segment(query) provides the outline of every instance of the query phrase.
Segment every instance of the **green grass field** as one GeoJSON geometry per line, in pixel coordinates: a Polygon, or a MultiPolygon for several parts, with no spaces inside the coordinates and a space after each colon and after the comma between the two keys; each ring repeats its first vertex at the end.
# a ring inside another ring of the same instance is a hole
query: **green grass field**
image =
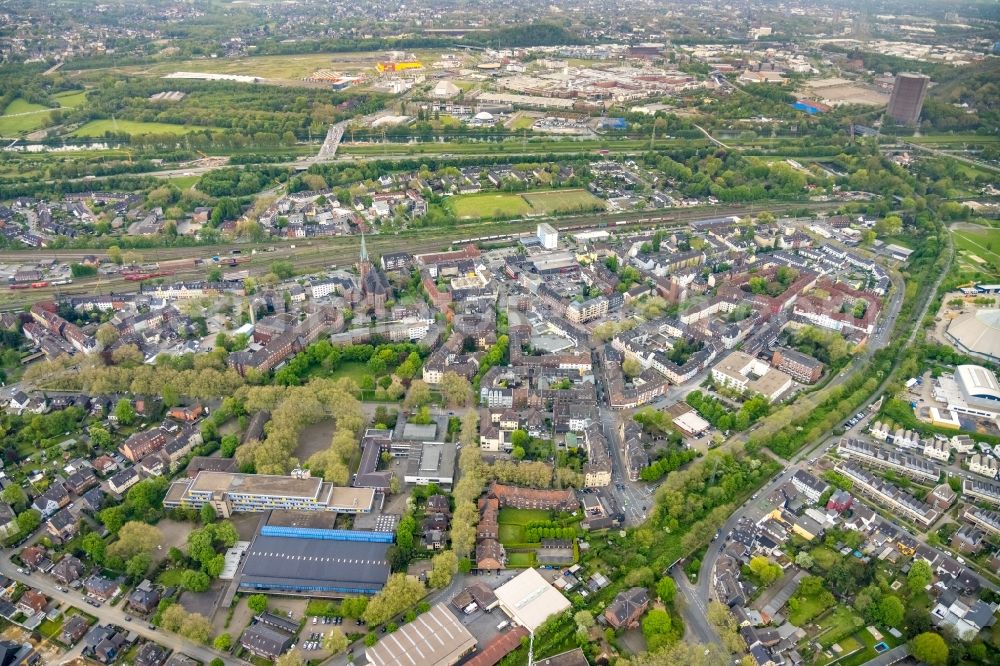
{"type": "Polygon", "coordinates": [[[505,524],[526,525],[532,522],[545,521],[550,520],[550,512],[546,510],[518,509],[509,507],[505,507],[500,510],[498,521],[501,524],[505,524]]]}
{"type": "Polygon", "coordinates": [[[537,119],[533,117],[527,116],[519,116],[514,122],[511,126],[511,129],[514,130],[529,129],[533,126],[537,119]]]}
{"type": "Polygon", "coordinates": [[[54,97],[62,108],[75,108],[82,105],[86,100],[86,91],[67,91],[69,92],[60,93],[54,96],[54,97]]]}
{"type": "Polygon", "coordinates": [[[4,110],[4,115],[8,115],[30,113],[50,110],[49,107],[42,105],[28,102],[21,98],[15,98],[4,110]]]}
{"type": "Polygon", "coordinates": [[[499,525],[499,539],[504,545],[524,543],[524,532],[525,526],[532,522],[549,520],[550,516],[549,512],[545,510],[518,509],[509,507],[505,507],[500,510],[498,521],[499,525]]]}
{"type": "Polygon", "coordinates": [[[814,663],[820,666],[824,666],[835,663],[841,663],[840,660],[859,651],[864,647],[854,636],[849,636],[838,643],[841,649],[839,655],[834,655],[832,659],[828,659],[823,655],[814,663]]]}
{"type": "Polygon", "coordinates": [[[952,232],[954,242],[956,247],[970,266],[974,266],[976,270],[995,275],[1000,275],[1000,271],[995,268],[991,270],[988,264],[992,264],[995,267],[1000,266],[1000,229],[988,229],[978,230],[956,230],[952,232]],[[977,257],[983,261],[977,261],[972,257],[977,257]]]}
{"type": "Polygon", "coordinates": [[[536,554],[530,552],[524,553],[516,552],[508,554],[507,566],[511,568],[527,568],[535,566],[536,554]]]}
{"type": "Polygon", "coordinates": [[[106,132],[112,132],[125,133],[133,135],[162,134],[172,134],[180,136],[192,132],[207,129],[215,129],[198,126],[186,126],[154,122],[142,122],[123,120],[115,120],[104,119],[89,122],[73,132],[72,136],[81,137],[103,137],[106,132]]]}
{"type": "Polygon", "coordinates": [[[863,626],[864,622],[852,609],[839,604],[833,611],[823,616],[818,622],[821,628],[815,637],[823,647],[827,648],[835,642],[842,640],[844,636],[851,634],[863,626]]]}
{"type": "Polygon", "coordinates": [[[362,378],[372,374],[368,369],[366,364],[361,362],[343,362],[330,374],[329,378],[335,380],[343,378],[349,378],[360,384],[362,378]]]}
{"type": "Polygon", "coordinates": [[[803,597],[797,609],[793,610],[789,609],[788,618],[791,623],[797,626],[802,627],[825,610],[827,607],[818,596],[803,597]]]}
{"type": "Polygon", "coordinates": [[[810,551],[810,554],[813,558],[816,564],[823,569],[828,570],[841,558],[835,551],[825,546],[818,546],[810,551]]]}
{"type": "Polygon", "coordinates": [[[53,110],[42,105],[27,102],[20,98],[16,98],[6,107],[0,117],[0,136],[13,136],[33,131],[43,127],[49,123],[49,113],[53,110]]]}
{"type": "Polygon", "coordinates": [[[185,190],[190,188],[200,180],[200,176],[195,175],[193,176],[182,176],[169,179],[169,182],[175,185],[179,188],[185,190]]]}
{"type": "Polygon", "coordinates": [[[606,206],[604,202],[585,190],[575,189],[532,192],[522,194],[510,193],[488,193],[468,195],[460,195],[448,198],[445,205],[460,219],[494,218],[523,216],[533,214],[537,215],[579,211],[589,211],[606,206]]]}
{"type": "Polygon", "coordinates": [[[547,214],[583,210],[591,210],[595,208],[605,209],[605,202],[584,189],[573,189],[571,190],[556,190],[544,192],[530,192],[523,195],[535,212],[539,212],[547,214]]]}
{"type": "Polygon", "coordinates": [[[507,217],[522,216],[532,212],[531,205],[519,194],[508,193],[463,195],[448,198],[446,204],[459,219],[473,219],[489,217],[507,217]]]}

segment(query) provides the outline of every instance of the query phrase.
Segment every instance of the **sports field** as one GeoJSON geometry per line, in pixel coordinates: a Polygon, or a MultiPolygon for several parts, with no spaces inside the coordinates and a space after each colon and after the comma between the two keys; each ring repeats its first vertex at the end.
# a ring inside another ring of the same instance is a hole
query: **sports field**
{"type": "Polygon", "coordinates": [[[527,201],[519,194],[511,193],[490,193],[488,194],[460,195],[448,198],[446,204],[458,218],[465,219],[513,217],[526,215],[531,212],[531,208],[527,201]]]}
{"type": "Polygon", "coordinates": [[[606,207],[603,201],[582,189],[531,192],[522,194],[510,193],[492,193],[454,196],[448,199],[446,204],[459,219],[498,218],[505,218],[530,215],[541,215],[579,211],[591,211],[606,207]]]}
{"type": "Polygon", "coordinates": [[[1000,277],[1000,229],[989,229],[983,228],[979,230],[953,230],[953,237],[956,249],[958,249],[964,264],[968,263],[970,268],[1000,277]]]}
{"type": "Polygon", "coordinates": [[[89,122],[82,126],[74,132],[72,136],[83,137],[103,137],[107,132],[124,133],[135,135],[160,134],[168,134],[181,135],[206,129],[215,129],[198,126],[186,126],[154,122],[139,122],[135,121],[102,119],[89,122]]]}
{"type": "Polygon", "coordinates": [[[574,189],[570,190],[558,190],[526,193],[523,195],[535,212],[550,213],[571,212],[581,210],[591,211],[597,208],[604,209],[606,206],[605,202],[584,189],[574,189]]]}

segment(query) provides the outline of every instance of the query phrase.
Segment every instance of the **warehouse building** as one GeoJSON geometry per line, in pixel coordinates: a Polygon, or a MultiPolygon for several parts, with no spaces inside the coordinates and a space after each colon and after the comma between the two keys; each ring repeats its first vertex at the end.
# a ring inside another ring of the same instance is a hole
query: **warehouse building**
{"type": "Polygon", "coordinates": [[[374,595],[380,591],[387,581],[390,571],[387,553],[392,543],[363,541],[271,536],[260,534],[254,538],[246,554],[239,584],[240,591],[251,593],[258,592],[275,594],[321,596],[374,595]]]}
{"type": "Polygon", "coordinates": [[[382,589],[389,576],[388,551],[394,539],[393,532],[341,529],[336,528],[336,514],[308,511],[272,511],[246,550],[243,566],[239,573],[239,587],[240,591],[276,594],[340,597],[350,595],[373,595],[382,589]]]}
{"type": "Polygon", "coordinates": [[[453,666],[476,647],[477,640],[448,609],[446,604],[440,603],[397,630],[384,636],[373,646],[366,648],[365,655],[372,666],[453,666]]]}
{"type": "Polygon", "coordinates": [[[571,606],[570,602],[553,586],[544,579],[536,569],[528,569],[495,591],[501,609],[517,624],[526,628],[533,633],[551,616],[565,611],[571,606]]]}

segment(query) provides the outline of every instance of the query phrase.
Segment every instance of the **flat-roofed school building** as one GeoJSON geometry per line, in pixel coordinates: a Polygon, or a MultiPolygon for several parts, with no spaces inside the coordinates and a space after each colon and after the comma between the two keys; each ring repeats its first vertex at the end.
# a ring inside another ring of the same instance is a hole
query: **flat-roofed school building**
{"type": "Polygon", "coordinates": [[[329,511],[341,513],[369,513],[374,503],[374,489],[337,487],[317,477],[244,474],[224,472],[200,471],[194,479],[182,479],[171,484],[163,503],[166,508],[188,507],[197,509],[209,503],[221,517],[228,517],[233,513],[278,510],[329,511]]]}

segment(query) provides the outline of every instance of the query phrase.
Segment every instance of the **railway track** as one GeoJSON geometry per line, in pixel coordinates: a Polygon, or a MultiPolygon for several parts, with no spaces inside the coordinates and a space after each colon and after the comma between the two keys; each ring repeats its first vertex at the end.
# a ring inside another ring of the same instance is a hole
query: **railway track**
{"type": "MultiPolygon", "coordinates": [[[[401,247],[414,254],[439,251],[453,244],[487,236],[499,241],[533,230],[539,222],[547,222],[560,231],[581,231],[589,229],[605,229],[621,232],[652,227],[678,227],[697,220],[729,216],[743,217],[751,212],[750,206],[731,205],[604,214],[593,214],[554,218],[539,218],[498,222],[480,222],[435,229],[415,229],[391,235],[373,235],[366,238],[369,251],[373,254],[397,250],[401,247]]],[[[237,249],[246,257],[256,250],[250,262],[241,265],[254,278],[268,273],[274,261],[294,258],[295,272],[302,274],[336,265],[351,265],[357,257],[359,241],[354,235],[326,238],[251,244],[243,243],[177,248],[160,248],[142,253],[146,262],[157,262],[190,257],[194,254],[225,257],[237,249]]],[[[12,311],[48,298],[94,294],[126,293],[138,291],[141,284],[119,276],[76,279],[71,285],[49,285],[43,288],[0,292],[0,310],[12,311]]],[[[72,250],[40,251],[36,250],[0,251],[0,262],[23,262],[49,260],[73,261],[100,252],[93,250],[72,250]]],[[[203,279],[209,269],[217,265],[209,259],[200,265],[175,270],[164,280],[174,281],[203,279]]],[[[814,210],[835,207],[833,203],[795,202],[770,205],[767,210],[774,213],[805,209],[814,210]]]]}

